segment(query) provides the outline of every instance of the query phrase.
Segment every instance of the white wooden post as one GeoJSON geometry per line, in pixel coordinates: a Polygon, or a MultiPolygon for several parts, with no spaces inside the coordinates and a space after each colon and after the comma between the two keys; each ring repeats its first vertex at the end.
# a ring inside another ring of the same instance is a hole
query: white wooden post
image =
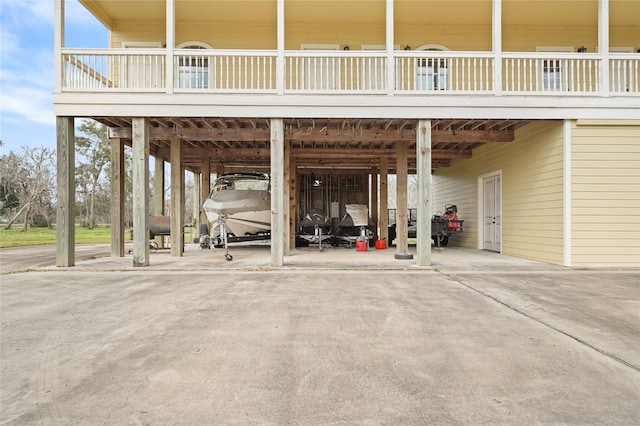
{"type": "Polygon", "coordinates": [[[172,94],[174,90],[174,65],[173,63],[174,59],[175,37],[175,0],[166,0],[166,55],[165,59],[166,63],[165,70],[166,68],[166,94],[172,94]]]}
{"type": "Polygon", "coordinates": [[[394,49],[394,0],[386,0],[386,39],[387,71],[387,95],[392,96],[395,90],[396,80],[394,49]]]}
{"type": "Polygon", "coordinates": [[[171,143],[170,157],[171,167],[171,203],[170,208],[171,212],[170,227],[170,237],[171,241],[170,256],[181,257],[183,253],[184,237],[183,229],[184,215],[184,169],[182,166],[182,149],[181,151],[182,141],[178,136],[172,138],[171,143]]]}
{"type": "Polygon", "coordinates": [[[141,118],[137,117],[132,119],[133,171],[133,267],[143,267],[149,265],[149,148],[149,122],[147,118],[141,118]]]}
{"type": "Polygon", "coordinates": [[[63,267],[74,266],[75,262],[75,156],[74,117],[56,117],[57,143],[57,211],[56,226],[57,230],[56,249],[56,266],[63,267]]]}
{"type": "Polygon", "coordinates": [[[280,267],[284,265],[284,219],[285,215],[284,192],[284,132],[283,118],[271,118],[271,125],[270,161],[271,175],[271,212],[272,216],[271,221],[271,266],[280,267]]]}
{"type": "Polygon", "coordinates": [[[610,96],[610,78],[609,35],[609,0],[598,0],[598,49],[601,56],[601,90],[602,96],[606,97],[610,96]]]}
{"type": "Polygon", "coordinates": [[[493,0],[492,7],[492,48],[494,57],[493,76],[493,85],[494,93],[498,96],[502,96],[502,14],[502,0],[493,0]]]}
{"type": "Polygon", "coordinates": [[[200,218],[200,223],[205,223],[210,226],[205,211],[204,213],[203,204],[206,200],[210,192],[211,188],[211,175],[210,164],[211,158],[208,156],[203,156],[201,163],[202,184],[201,191],[202,193],[201,198],[201,202],[199,206],[200,218]]]}
{"type": "Polygon", "coordinates": [[[432,183],[431,172],[431,164],[432,160],[431,149],[431,120],[419,120],[417,135],[417,151],[416,155],[417,165],[418,192],[417,219],[417,262],[418,266],[427,266],[431,265],[431,213],[432,209],[431,194],[431,187],[432,183]]]}
{"type": "Polygon", "coordinates": [[[111,139],[111,257],[124,257],[124,210],[125,191],[124,145],[118,137],[117,139],[111,139]]]}
{"type": "Polygon", "coordinates": [[[285,69],[286,65],[285,52],[285,5],[284,0],[277,0],[277,47],[276,70],[276,93],[279,95],[283,95],[285,90],[285,69]]]}
{"type": "Polygon", "coordinates": [[[54,93],[60,93],[62,90],[62,49],[64,46],[65,41],[64,37],[65,29],[65,0],[55,0],[54,21],[54,93]]]}

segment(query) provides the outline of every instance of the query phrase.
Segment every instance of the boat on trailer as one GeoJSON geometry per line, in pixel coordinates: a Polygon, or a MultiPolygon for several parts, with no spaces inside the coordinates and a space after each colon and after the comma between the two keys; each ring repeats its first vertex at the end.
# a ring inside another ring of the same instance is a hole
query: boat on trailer
{"type": "MultiPolygon", "coordinates": [[[[207,200],[203,203],[203,208],[212,227],[212,236],[219,242],[215,245],[222,245],[226,246],[227,242],[233,242],[246,241],[270,238],[271,218],[270,179],[268,175],[259,173],[233,173],[221,175],[217,178],[207,200]]],[[[231,256],[227,254],[227,260],[231,260],[231,256]]]]}

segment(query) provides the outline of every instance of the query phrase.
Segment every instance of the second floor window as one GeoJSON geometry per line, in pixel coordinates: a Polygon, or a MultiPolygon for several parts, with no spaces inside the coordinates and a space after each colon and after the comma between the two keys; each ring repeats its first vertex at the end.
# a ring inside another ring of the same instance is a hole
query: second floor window
{"type": "MultiPolygon", "coordinates": [[[[445,58],[426,58],[418,61],[417,76],[417,90],[428,91],[434,91],[447,90],[449,86],[448,84],[449,78],[449,61],[445,58]]],[[[431,44],[432,47],[427,47],[418,50],[433,52],[443,51],[445,49],[431,44]]]]}
{"type": "Polygon", "coordinates": [[[193,54],[180,54],[178,58],[178,87],[188,89],[205,89],[209,88],[210,74],[208,57],[197,51],[206,49],[207,47],[197,44],[189,44],[180,48],[186,49],[194,49],[193,54]]]}

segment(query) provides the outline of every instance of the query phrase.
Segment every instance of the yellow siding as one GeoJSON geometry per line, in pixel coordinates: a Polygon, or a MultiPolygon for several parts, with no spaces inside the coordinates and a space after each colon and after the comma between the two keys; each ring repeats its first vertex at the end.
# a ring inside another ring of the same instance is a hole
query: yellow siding
{"type": "MultiPolygon", "coordinates": [[[[492,47],[491,0],[459,0],[435,1],[395,1],[395,44],[402,47],[408,45],[413,49],[426,44],[439,44],[452,50],[473,51],[490,51],[492,47]]],[[[303,2],[294,0],[285,2],[285,48],[289,50],[298,49],[303,43],[348,45],[355,50],[364,44],[386,44],[385,1],[333,1],[303,2]]],[[[503,50],[508,51],[535,51],[536,46],[586,46],[589,52],[596,52],[598,41],[597,0],[562,2],[523,2],[519,0],[510,0],[503,3],[503,50]]],[[[221,49],[276,49],[276,1],[244,1],[243,13],[239,13],[233,2],[178,2],[176,9],[176,44],[188,41],[200,41],[221,49]]],[[[640,47],[640,8],[635,1],[611,1],[610,14],[610,46],[640,47]]],[[[112,47],[119,47],[122,41],[165,41],[165,21],[157,18],[165,14],[161,9],[141,20],[114,20],[112,47]]],[[[159,2],[156,7],[164,7],[164,2],[159,2]]],[[[142,9],[150,3],[140,3],[142,9]]],[[[110,10],[112,6],[109,2],[105,7],[110,10]]]]}
{"type": "Polygon", "coordinates": [[[572,265],[577,266],[600,267],[640,267],[640,172],[638,168],[640,164],[640,125],[633,126],[623,125],[582,125],[578,123],[572,130],[572,265]]]}
{"type": "Polygon", "coordinates": [[[474,151],[471,159],[454,161],[452,167],[437,169],[433,179],[434,186],[433,205],[434,211],[441,209],[447,204],[457,204],[460,218],[465,220],[465,232],[450,239],[450,244],[476,248],[478,232],[477,209],[477,176],[502,170],[502,253],[557,264],[563,264],[563,179],[562,122],[537,122],[516,130],[516,141],[509,143],[490,143],[474,151]]]}

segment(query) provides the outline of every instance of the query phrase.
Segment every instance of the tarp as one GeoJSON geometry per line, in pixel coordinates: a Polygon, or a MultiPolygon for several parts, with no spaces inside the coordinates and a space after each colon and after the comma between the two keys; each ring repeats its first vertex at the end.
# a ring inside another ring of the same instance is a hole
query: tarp
{"type": "Polygon", "coordinates": [[[366,205],[352,204],[345,205],[346,211],[351,217],[353,221],[353,226],[368,226],[369,224],[368,208],[366,205]]]}

